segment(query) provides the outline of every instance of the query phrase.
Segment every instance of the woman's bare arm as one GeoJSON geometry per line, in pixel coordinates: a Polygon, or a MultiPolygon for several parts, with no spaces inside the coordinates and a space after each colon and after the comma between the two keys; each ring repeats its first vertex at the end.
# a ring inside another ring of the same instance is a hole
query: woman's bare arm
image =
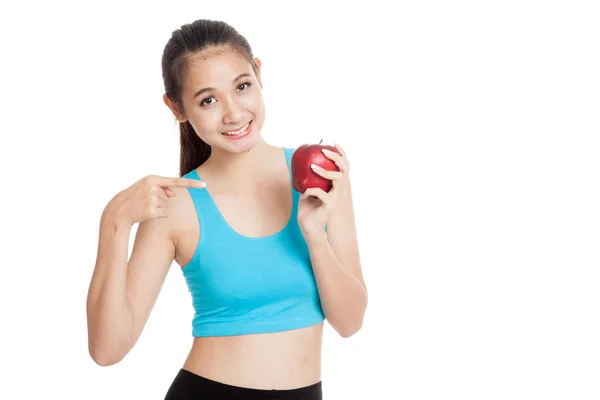
{"type": "Polygon", "coordinates": [[[89,288],[87,302],[88,341],[89,353],[95,362],[104,366],[115,364],[123,359],[134,346],[141,334],[162,287],[169,269],[175,259],[175,247],[173,237],[173,218],[168,217],[170,208],[175,208],[174,200],[175,192],[165,187],[198,187],[198,181],[179,178],[150,177],[142,180],[118,195],[107,206],[101,218],[98,249],[96,264],[89,288]],[[138,227],[131,256],[128,261],[128,249],[131,227],[136,221],[141,221],[138,227]]]}
{"type": "Polygon", "coordinates": [[[174,245],[170,233],[168,218],[151,219],[141,222],[138,227],[130,260],[127,262],[130,228],[119,224],[108,216],[102,216],[97,260],[89,291],[87,304],[89,353],[96,363],[105,366],[114,364],[122,360],[133,347],[139,338],[158,296],[174,258],[174,245]]]}

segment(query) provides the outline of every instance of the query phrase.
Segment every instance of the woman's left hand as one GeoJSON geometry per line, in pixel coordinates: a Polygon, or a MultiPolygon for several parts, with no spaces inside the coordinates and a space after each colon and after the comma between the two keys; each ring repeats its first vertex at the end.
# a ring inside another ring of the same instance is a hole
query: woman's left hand
{"type": "Polygon", "coordinates": [[[323,152],[325,156],[335,162],[340,171],[328,171],[313,164],[313,171],[317,174],[324,178],[332,181],[332,188],[328,193],[320,188],[309,188],[301,195],[298,207],[298,221],[300,229],[305,237],[322,232],[338,202],[345,196],[349,185],[349,164],[345,152],[339,145],[335,144],[335,147],[341,154],[336,153],[325,149],[323,152]]]}

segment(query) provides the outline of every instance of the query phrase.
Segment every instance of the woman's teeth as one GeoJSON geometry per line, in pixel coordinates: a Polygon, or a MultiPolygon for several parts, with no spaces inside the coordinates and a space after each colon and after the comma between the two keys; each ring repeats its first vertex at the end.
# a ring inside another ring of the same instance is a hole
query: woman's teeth
{"type": "Polygon", "coordinates": [[[239,130],[235,131],[225,132],[222,134],[229,136],[237,136],[242,134],[245,133],[245,132],[249,126],[251,121],[239,130]]]}

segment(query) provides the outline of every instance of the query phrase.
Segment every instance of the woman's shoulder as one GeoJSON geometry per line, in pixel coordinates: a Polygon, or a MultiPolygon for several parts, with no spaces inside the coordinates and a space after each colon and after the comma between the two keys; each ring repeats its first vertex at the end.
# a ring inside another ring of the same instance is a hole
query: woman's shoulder
{"type": "Polygon", "coordinates": [[[287,158],[291,158],[292,157],[294,152],[296,151],[297,147],[286,146],[282,146],[283,150],[287,158]]]}
{"type": "MultiPolygon", "coordinates": [[[[176,195],[168,198],[169,218],[166,218],[173,222],[177,227],[182,219],[185,220],[189,211],[190,195],[189,188],[185,187],[170,187],[169,189],[176,195]]],[[[195,170],[191,170],[180,177],[190,179],[199,179],[195,170]]],[[[201,188],[196,190],[202,190],[201,188]]]]}

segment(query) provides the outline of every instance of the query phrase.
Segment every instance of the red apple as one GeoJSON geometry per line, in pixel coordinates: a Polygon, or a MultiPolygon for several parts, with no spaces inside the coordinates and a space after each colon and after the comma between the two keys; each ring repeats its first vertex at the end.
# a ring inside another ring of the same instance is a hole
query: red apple
{"type": "Polygon", "coordinates": [[[305,144],[298,147],[294,152],[291,159],[292,181],[293,188],[302,194],[307,188],[320,188],[326,192],[330,191],[332,187],[332,181],[322,177],[312,170],[311,164],[315,164],[327,170],[335,171],[339,171],[337,165],[323,154],[322,149],[327,149],[340,154],[340,152],[333,146],[325,145],[321,145],[322,141],[318,144],[305,144]]]}

